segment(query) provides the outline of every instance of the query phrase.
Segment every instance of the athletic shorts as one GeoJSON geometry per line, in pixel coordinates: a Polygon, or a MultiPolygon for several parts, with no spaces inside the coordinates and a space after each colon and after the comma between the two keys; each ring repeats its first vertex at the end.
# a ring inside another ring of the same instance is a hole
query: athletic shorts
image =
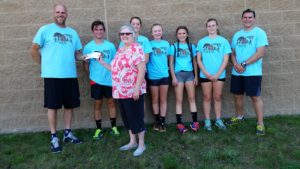
{"type": "Polygon", "coordinates": [[[194,76],[193,71],[180,71],[175,74],[175,75],[178,81],[179,82],[180,82],[184,83],[188,81],[192,81],[194,80],[194,76]]]}
{"type": "Polygon", "coordinates": [[[247,96],[260,96],[261,94],[261,86],[262,76],[238,76],[232,75],[231,78],[231,83],[230,92],[234,94],[241,95],[245,93],[246,93],[247,96]]]}
{"type": "Polygon", "coordinates": [[[154,80],[149,79],[149,85],[152,86],[168,85],[169,85],[169,80],[170,82],[169,77],[163,77],[165,78],[157,79],[152,79],[154,80]]]}
{"type": "Polygon", "coordinates": [[[144,121],[144,96],[140,94],[140,98],[136,101],[135,102],[132,98],[126,99],[119,99],[117,100],[119,105],[120,112],[125,128],[132,131],[133,134],[137,134],[145,130],[144,121]]]}
{"type": "MultiPolygon", "coordinates": [[[[200,83],[210,82],[212,81],[206,78],[200,78],[200,83]]],[[[219,81],[225,82],[225,78],[221,78],[223,79],[216,79],[219,81]]]]}
{"type": "Polygon", "coordinates": [[[62,108],[63,105],[64,107],[65,108],[70,109],[75,108],[80,106],[80,96],[79,91],[78,82],[77,78],[44,78],[44,107],[50,109],[58,109],[62,108]]]}
{"type": "Polygon", "coordinates": [[[101,85],[96,83],[96,84],[91,85],[91,97],[96,100],[100,100],[104,98],[102,97],[108,98],[112,98],[112,87],[110,86],[101,85]]]}

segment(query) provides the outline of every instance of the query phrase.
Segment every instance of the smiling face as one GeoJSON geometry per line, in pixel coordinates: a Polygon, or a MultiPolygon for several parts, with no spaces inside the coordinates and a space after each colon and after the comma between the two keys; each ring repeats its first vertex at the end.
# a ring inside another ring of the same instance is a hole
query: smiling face
{"type": "Polygon", "coordinates": [[[155,40],[161,40],[163,33],[162,27],[160,25],[156,25],[152,27],[152,35],[155,40]]]}
{"type": "Polygon", "coordinates": [[[56,5],[54,8],[53,15],[54,21],[58,26],[65,27],[65,23],[67,18],[67,10],[65,6],[61,5],[56,5]]]}
{"type": "Polygon", "coordinates": [[[141,24],[139,20],[135,18],[136,19],[132,19],[130,23],[133,27],[136,33],[139,34],[141,28],[141,24]]]}
{"type": "Polygon", "coordinates": [[[188,36],[187,31],[184,29],[180,29],[178,30],[176,35],[178,40],[180,41],[178,42],[185,43],[186,43],[186,40],[188,36]]]}
{"type": "Polygon", "coordinates": [[[216,22],[216,21],[213,20],[208,22],[207,21],[206,28],[209,35],[217,35],[218,26],[216,22]]]}
{"type": "Polygon", "coordinates": [[[125,28],[121,30],[119,34],[121,40],[124,44],[125,46],[129,46],[130,44],[134,42],[133,32],[129,31],[131,30],[127,28],[125,28]]]}
{"type": "Polygon", "coordinates": [[[93,33],[95,39],[100,40],[102,40],[104,37],[105,31],[102,25],[98,25],[94,26],[92,33],[93,33]]]}
{"type": "Polygon", "coordinates": [[[255,18],[253,13],[251,12],[246,12],[248,13],[244,13],[241,20],[243,25],[246,30],[252,29],[254,25],[255,21],[255,18]]]}

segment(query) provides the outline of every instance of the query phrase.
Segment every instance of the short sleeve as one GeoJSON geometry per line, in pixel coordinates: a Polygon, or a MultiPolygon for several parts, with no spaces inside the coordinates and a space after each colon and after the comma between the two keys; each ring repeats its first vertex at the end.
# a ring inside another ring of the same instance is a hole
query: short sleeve
{"type": "Polygon", "coordinates": [[[145,61],[145,55],[143,49],[140,45],[137,44],[131,47],[132,49],[131,48],[132,52],[132,57],[133,65],[135,65],[135,66],[139,64],[144,61],[145,61]]]}

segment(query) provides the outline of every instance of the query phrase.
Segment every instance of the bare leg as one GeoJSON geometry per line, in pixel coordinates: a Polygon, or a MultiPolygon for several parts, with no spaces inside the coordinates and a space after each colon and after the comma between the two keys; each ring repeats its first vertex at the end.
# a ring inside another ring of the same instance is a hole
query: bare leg
{"type": "Polygon", "coordinates": [[[158,105],[159,99],[159,88],[156,86],[150,86],[151,93],[152,103],[152,107],[154,115],[158,115],[159,113],[159,103],[158,105]]]}
{"type": "Polygon", "coordinates": [[[48,119],[48,121],[50,129],[51,134],[52,134],[56,133],[57,123],[57,110],[55,109],[48,109],[47,113],[48,119]]]}
{"type": "Polygon", "coordinates": [[[129,130],[130,142],[129,141],[128,146],[132,146],[137,144],[136,139],[136,135],[131,132],[133,131],[129,130]]]}
{"type": "Polygon", "coordinates": [[[64,109],[64,115],[65,129],[71,129],[71,125],[73,113],[73,109],[64,109]]]}
{"type": "Polygon", "coordinates": [[[160,114],[162,117],[166,117],[167,107],[167,101],[168,87],[170,86],[166,85],[162,85],[160,86],[159,87],[160,103],[160,114]]]}
{"type": "Polygon", "coordinates": [[[244,95],[234,95],[235,106],[236,110],[237,116],[241,116],[244,115],[243,104],[244,95]]]}
{"type": "Polygon", "coordinates": [[[183,94],[184,84],[180,82],[179,82],[177,86],[175,88],[176,104],[176,114],[182,114],[182,104],[183,94]]]}
{"type": "Polygon", "coordinates": [[[215,81],[217,82],[213,82],[213,90],[214,106],[217,120],[218,119],[222,118],[221,117],[221,113],[222,101],[222,92],[224,84],[224,82],[220,81],[215,81]]]}
{"type": "Polygon", "coordinates": [[[205,117],[205,119],[210,119],[211,104],[212,92],[212,83],[210,82],[204,82],[206,83],[201,83],[203,94],[203,109],[205,117]]]}
{"type": "Polygon", "coordinates": [[[115,102],[113,98],[109,98],[108,100],[108,104],[109,114],[110,118],[116,118],[116,111],[115,102]]]}
{"type": "Polygon", "coordinates": [[[139,141],[138,144],[138,148],[144,148],[145,147],[144,140],[145,131],[141,131],[143,132],[138,133],[138,137],[139,141]]]}
{"type": "Polygon", "coordinates": [[[195,86],[193,81],[189,81],[185,83],[185,87],[187,92],[190,109],[190,112],[197,112],[195,97],[195,86]]]}
{"type": "Polygon", "coordinates": [[[263,125],[263,102],[261,98],[261,96],[253,96],[251,97],[253,105],[253,106],[255,110],[257,117],[257,123],[261,125],[263,125]]]}
{"type": "Polygon", "coordinates": [[[101,118],[102,112],[101,114],[102,104],[102,100],[95,100],[94,103],[94,119],[96,120],[100,120],[101,118]]]}

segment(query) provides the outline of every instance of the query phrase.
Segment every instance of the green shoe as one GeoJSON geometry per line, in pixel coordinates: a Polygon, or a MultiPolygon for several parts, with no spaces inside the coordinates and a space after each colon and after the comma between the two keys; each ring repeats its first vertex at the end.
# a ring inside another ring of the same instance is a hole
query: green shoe
{"type": "Polygon", "coordinates": [[[219,120],[216,120],[215,125],[216,126],[221,130],[226,130],[227,127],[225,125],[221,119],[217,119],[219,120]]]}
{"type": "Polygon", "coordinates": [[[245,119],[243,116],[241,119],[236,117],[233,117],[228,121],[225,123],[230,126],[235,125],[241,123],[245,121],[245,119]]]}
{"type": "Polygon", "coordinates": [[[256,130],[256,135],[265,135],[265,127],[262,125],[257,125],[256,130]]]}
{"type": "Polygon", "coordinates": [[[115,126],[111,128],[111,132],[110,133],[115,136],[119,136],[120,134],[120,133],[117,128],[116,126],[115,126]]]}
{"type": "Polygon", "coordinates": [[[207,131],[212,131],[211,122],[209,119],[206,119],[204,123],[204,127],[203,128],[207,131]]]}
{"type": "Polygon", "coordinates": [[[99,129],[97,129],[94,134],[93,138],[94,140],[98,140],[102,138],[104,134],[103,130],[99,129]]]}

